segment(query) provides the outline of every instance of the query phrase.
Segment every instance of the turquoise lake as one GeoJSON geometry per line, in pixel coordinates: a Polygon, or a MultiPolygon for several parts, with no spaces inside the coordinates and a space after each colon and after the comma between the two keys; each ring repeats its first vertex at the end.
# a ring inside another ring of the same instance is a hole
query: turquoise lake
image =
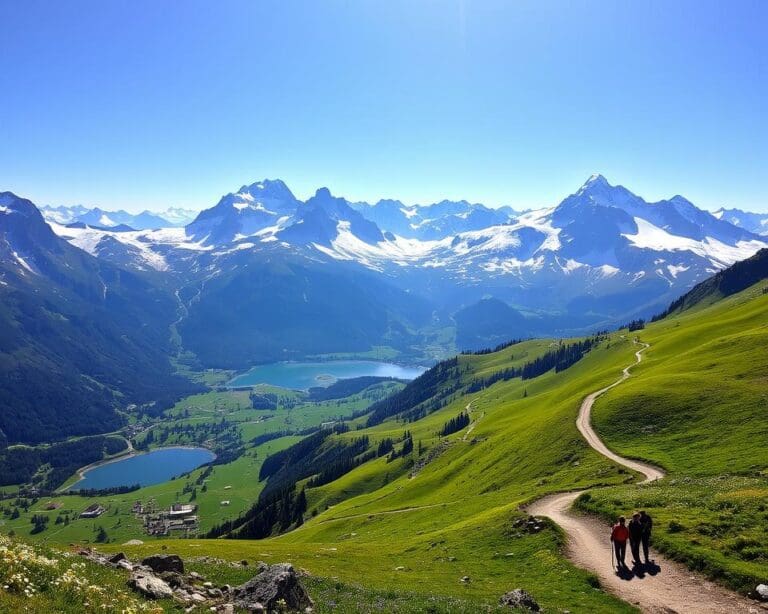
{"type": "Polygon", "coordinates": [[[175,476],[188,472],[214,459],[215,455],[209,450],[202,448],[190,448],[170,447],[155,450],[95,467],[85,472],[84,478],[74,484],[69,490],[90,489],[101,489],[138,484],[146,486],[164,482],[175,476]]]}
{"type": "Polygon", "coordinates": [[[327,386],[338,380],[366,376],[390,377],[407,380],[415,379],[426,370],[421,367],[408,367],[386,362],[351,360],[321,362],[285,362],[262,365],[253,368],[247,372],[232,379],[227,385],[231,387],[267,384],[295,390],[306,390],[312,387],[327,386]]]}

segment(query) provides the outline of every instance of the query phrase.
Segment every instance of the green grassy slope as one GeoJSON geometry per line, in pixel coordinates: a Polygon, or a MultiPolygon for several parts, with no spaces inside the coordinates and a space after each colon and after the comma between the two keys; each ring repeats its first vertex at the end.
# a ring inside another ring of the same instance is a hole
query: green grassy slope
{"type": "MultiPolygon", "coordinates": [[[[520,504],[546,492],[597,485],[617,485],[594,493],[584,506],[609,515],[645,506],[657,519],[657,543],[668,552],[742,590],[768,571],[766,552],[760,533],[765,524],[768,500],[765,398],[768,299],[762,284],[711,305],[701,304],[682,315],[655,323],[637,334],[652,345],[635,376],[597,402],[595,424],[610,446],[623,454],[658,462],[670,472],[668,480],[649,486],[635,486],[632,477],[585,447],[573,424],[582,396],[613,380],[632,357],[630,334],[617,332],[570,369],[523,382],[518,379],[499,383],[474,395],[457,396],[447,407],[407,425],[394,420],[341,436],[400,437],[407,428],[423,447],[422,458],[433,458],[412,478],[414,459],[373,460],[330,484],[308,491],[309,510],[317,515],[298,530],[271,540],[207,546],[226,559],[236,552],[290,559],[316,574],[384,589],[423,591],[483,600],[520,584],[535,594],[546,607],[614,609],[609,597],[591,589],[585,576],[561,560],[558,533],[550,528],[530,536],[512,527],[520,504]],[[471,434],[462,431],[441,440],[435,435],[443,424],[470,404],[471,434]],[[466,586],[457,582],[465,573],[475,580],[466,586]]],[[[544,352],[551,342],[537,341],[513,346],[495,354],[459,357],[463,378],[467,381],[544,352]]],[[[193,544],[178,544],[178,548],[193,550],[193,544]]]]}
{"type": "Polygon", "coordinates": [[[765,534],[768,518],[768,349],[768,284],[763,282],[711,305],[704,301],[690,310],[651,325],[639,335],[652,345],[632,379],[599,399],[593,411],[595,427],[610,447],[622,454],[655,461],[670,471],[670,477],[660,484],[595,492],[585,507],[609,515],[645,506],[657,519],[657,543],[669,553],[741,590],[748,590],[768,576],[768,550],[765,534]]]}
{"type": "MultiPolygon", "coordinates": [[[[629,340],[618,335],[603,343],[570,369],[523,382],[518,379],[498,383],[473,395],[459,395],[444,408],[416,422],[404,424],[394,419],[336,437],[370,436],[372,443],[384,437],[400,438],[406,429],[411,432],[416,446],[413,457],[387,463],[385,457],[370,461],[330,484],[307,491],[310,516],[304,526],[281,537],[259,541],[174,541],[167,546],[187,556],[202,552],[226,559],[288,560],[317,576],[338,578],[340,582],[362,585],[374,590],[443,595],[493,605],[505,591],[521,586],[531,591],[546,607],[599,612],[631,611],[630,607],[595,589],[589,575],[573,567],[561,556],[562,536],[557,528],[545,524],[542,530],[530,533],[515,523],[523,516],[518,506],[546,492],[599,484],[620,484],[634,477],[590,450],[577,433],[574,420],[582,397],[587,393],[616,379],[622,366],[632,361],[633,346],[629,340]],[[471,403],[472,426],[468,437],[466,429],[441,440],[437,434],[443,424],[471,403]],[[420,441],[423,458],[434,458],[411,477],[420,441]],[[470,576],[471,582],[461,583],[462,576],[470,576]]],[[[512,346],[496,354],[459,357],[465,381],[519,364],[550,349],[552,342],[538,340],[512,346]]],[[[154,546],[146,545],[129,551],[149,552],[154,546]]]]}

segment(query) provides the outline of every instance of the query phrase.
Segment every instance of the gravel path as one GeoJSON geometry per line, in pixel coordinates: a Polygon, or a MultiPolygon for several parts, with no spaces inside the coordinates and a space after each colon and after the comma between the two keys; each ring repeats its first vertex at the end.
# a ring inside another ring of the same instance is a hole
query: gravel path
{"type": "MultiPolygon", "coordinates": [[[[643,612],[672,614],[729,613],[755,613],[768,611],[767,606],[741,596],[705,579],[654,551],[652,557],[656,566],[650,570],[638,569],[622,576],[617,575],[611,559],[610,527],[595,518],[574,513],[570,508],[581,491],[549,495],[531,504],[526,510],[532,515],[549,517],[565,531],[568,537],[567,556],[575,564],[596,574],[604,588],[624,600],[636,606],[643,612]]],[[[642,483],[650,482],[665,477],[662,470],[649,464],[621,457],[608,449],[591,426],[591,412],[595,399],[630,377],[630,368],[642,361],[642,353],[650,346],[643,344],[642,348],[635,353],[636,361],[624,369],[621,378],[612,384],[587,396],[582,403],[577,420],[577,427],[592,448],[606,457],[621,465],[643,474],[645,478],[642,483]]],[[[628,547],[627,558],[632,559],[628,547]]]]}

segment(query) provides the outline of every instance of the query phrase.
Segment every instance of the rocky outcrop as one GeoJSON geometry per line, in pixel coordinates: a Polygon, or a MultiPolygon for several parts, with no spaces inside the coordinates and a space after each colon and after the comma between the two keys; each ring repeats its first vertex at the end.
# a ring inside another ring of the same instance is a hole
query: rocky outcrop
{"type": "Polygon", "coordinates": [[[540,612],[540,607],[533,597],[526,591],[522,589],[515,589],[507,593],[502,596],[499,601],[500,606],[504,606],[532,611],[540,612]]]}
{"type": "Polygon", "coordinates": [[[150,573],[139,571],[134,571],[128,582],[129,586],[146,597],[152,599],[164,599],[173,597],[173,590],[165,581],[150,573]]]}
{"type": "Polygon", "coordinates": [[[313,606],[312,601],[301,584],[297,574],[291,564],[260,565],[260,573],[244,584],[233,589],[234,601],[234,606],[256,612],[258,607],[270,611],[278,607],[278,602],[284,602],[287,609],[293,611],[303,611],[313,606]]]}
{"type": "MultiPolygon", "coordinates": [[[[276,610],[290,612],[306,612],[312,608],[312,601],[299,581],[299,576],[290,564],[269,565],[260,562],[257,569],[258,574],[248,582],[236,588],[226,585],[216,586],[197,572],[184,573],[184,561],[176,555],[155,555],[144,558],[140,563],[130,561],[122,552],[107,557],[87,547],[77,553],[97,564],[126,570],[131,572],[127,585],[148,599],[171,599],[185,606],[188,611],[196,606],[204,606],[212,611],[224,614],[232,614],[236,607],[252,612],[271,612],[276,610]]],[[[241,563],[219,562],[242,569],[241,563]]]]}

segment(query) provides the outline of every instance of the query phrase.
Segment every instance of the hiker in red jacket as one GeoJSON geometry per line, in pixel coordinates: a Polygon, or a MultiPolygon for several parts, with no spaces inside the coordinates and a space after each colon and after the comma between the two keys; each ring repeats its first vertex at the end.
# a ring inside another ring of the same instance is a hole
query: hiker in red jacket
{"type": "Polygon", "coordinates": [[[611,538],[616,556],[618,569],[627,568],[625,561],[626,549],[626,544],[629,537],[629,531],[626,525],[626,520],[624,516],[620,516],[617,523],[612,527],[611,538]]]}

